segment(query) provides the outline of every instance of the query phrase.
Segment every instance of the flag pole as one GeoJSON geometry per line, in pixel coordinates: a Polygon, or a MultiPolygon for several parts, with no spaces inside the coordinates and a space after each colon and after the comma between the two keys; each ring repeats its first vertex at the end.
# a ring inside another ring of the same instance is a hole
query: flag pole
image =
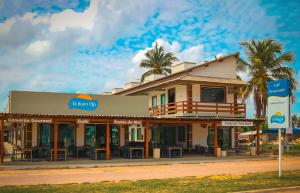
{"type": "Polygon", "coordinates": [[[278,130],[278,148],[279,158],[278,163],[279,177],[283,176],[282,175],[282,139],[281,141],[282,137],[282,130],[280,127],[278,130]]]}

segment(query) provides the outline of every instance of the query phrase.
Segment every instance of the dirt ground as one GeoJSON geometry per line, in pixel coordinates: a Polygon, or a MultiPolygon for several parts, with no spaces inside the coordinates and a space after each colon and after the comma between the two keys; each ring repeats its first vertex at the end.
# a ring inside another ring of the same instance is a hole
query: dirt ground
{"type": "MultiPolygon", "coordinates": [[[[228,174],[241,174],[262,172],[275,171],[278,169],[278,160],[250,160],[248,161],[238,161],[222,162],[190,164],[172,164],[166,165],[132,166],[93,168],[63,169],[47,169],[25,170],[6,170],[0,171],[0,186],[18,185],[56,184],[75,183],[88,183],[106,181],[135,180],[157,179],[192,176],[202,176],[228,174]]],[[[286,158],[283,162],[283,170],[300,170],[300,158],[286,158]]]]}

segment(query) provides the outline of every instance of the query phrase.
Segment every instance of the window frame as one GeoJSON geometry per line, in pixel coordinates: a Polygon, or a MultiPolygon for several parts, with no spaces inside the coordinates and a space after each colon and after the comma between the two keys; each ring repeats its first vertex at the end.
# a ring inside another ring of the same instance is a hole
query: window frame
{"type": "Polygon", "coordinates": [[[215,86],[203,85],[201,86],[200,87],[200,102],[203,103],[226,103],[227,101],[227,93],[226,86],[215,86]],[[223,89],[224,91],[224,98],[223,102],[209,102],[203,101],[202,90],[203,88],[216,89],[223,89]]]}
{"type": "Polygon", "coordinates": [[[161,104],[161,105],[165,105],[166,103],[166,94],[161,94],[160,96],[161,102],[160,100],[161,104]],[[162,101],[163,98],[164,96],[164,103],[162,103],[163,99],[162,101]]]}
{"type": "Polygon", "coordinates": [[[156,107],[158,105],[157,102],[157,96],[155,95],[156,96],[152,96],[151,99],[151,105],[152,107],[156,107]],[[153,104],[154,100],[155,99],[156,104],[155,105],[153,104]]]}

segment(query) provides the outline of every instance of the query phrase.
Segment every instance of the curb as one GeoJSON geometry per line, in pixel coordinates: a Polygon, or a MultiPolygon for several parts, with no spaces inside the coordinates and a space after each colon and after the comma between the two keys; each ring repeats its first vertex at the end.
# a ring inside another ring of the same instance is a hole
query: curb
{"type": "Polygon", "coordinates": [[[255,157],[251,158],[246,158],[224,159],[212,159],[204,160],[206,159],[200,160],[149,160],[145,161],[145,160],[141,161],[137,160],[138,161],[130,161],[126,160],[125,162],[108,162],[102,161],[104,162],[82,163],[59,163],[55,162],[47,163],[44,165],[39,165],[39,163],[30,165],[25,165],[11,164],[0,166],[0,171],[15,170],[30,170],[53,169],[68,169],[91,168],[97,168],[120,167],[126,167],[149,166],[169,165],[176,164],[202,164],[228,162],[238,162],[253,161],[257,161],[274,160],[277,158],[271,157],[255,157]]]}
{"type": "Polygon", "coordinates": [[[236,193],[267,193],[278,192],[287,190],[290,191],[297,190],[295,191],[300,192],[300,186],[290,186],[292,187],[287,187],[275,188],[265,189],[255,190],[245,191],[233,192],[236,193]]]}

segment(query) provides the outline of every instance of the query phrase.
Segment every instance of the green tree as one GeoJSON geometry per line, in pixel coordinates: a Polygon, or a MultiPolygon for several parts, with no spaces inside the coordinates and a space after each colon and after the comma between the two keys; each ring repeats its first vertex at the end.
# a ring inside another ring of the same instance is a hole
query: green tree
{"type": "Polygon", "coordinates": [[[168,75],[171,73],[171,69],[170,68],[173,63],[173,62],[178,61],[178,57],[177,59],[171,52],[165,53],[163,48],[162,46],[158,47],[157,43],[156,43],[154,48],[145,53],[146,59],[142,60],[141,64],[140,62],[140,67],[149,69],[148,71],[143,74],[141,78],[141,82],[143,82],[146,76],[148,76],[151,74],[161,74],[168,75]]]}
{"type": "Polygon", "coordinates": [[[258,41],[253,40],[248,42],[242,42],[241,45],[246,49],[247,62],[241,59],[239,61],[237,67],[240,72],[248,73],[249,77],[250,77],[247,85],[241,88],[240,93],[242,96],[243,100],[247,99],[252,93],[253,95],[255,105],[256,115],[257,118],[261,118],[265,117],[266,113],[267,99],[267,82],[273,80],[288,78],[291,80],[291,84],[292,90],[296,90],[296,82],[294,78],[294,73],[293,68],[286,65],[294,62],[294,57],[291,52],[283,53],[283,48],[281,44],[271,39],[266,40],[258,41]]]}
{"type": "Polygon", "coordinates": [[[300,127],[300,117],[294,114],[292,117],[292,125],[293,129],[295,127],[300,127]]]}

